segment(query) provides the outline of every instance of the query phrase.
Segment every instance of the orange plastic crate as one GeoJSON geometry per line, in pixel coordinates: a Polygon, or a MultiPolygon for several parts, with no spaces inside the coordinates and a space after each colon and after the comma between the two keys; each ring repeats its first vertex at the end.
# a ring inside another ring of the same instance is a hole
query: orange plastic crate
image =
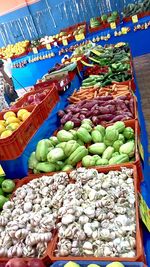
{"type": "MultiPolygon", "coordinates": [[[[132,166],[133,164],[136,165],[136,166],[138,170],[138,181],[137,185],[139,190],[140,188],[140,184],[143,179],[142,170],[142,168],[140,158],[138,151],[138,136],[140,135],[140,131],[139,124],[137,120],[129,120],[124,122],[126,127],[132,127],[130,128],[134,129],[135,135],[135,161],[133,163],[122,163],[121,166],[126,166],[128,164],[128,166],[132,166]]],[[[121,165],[119,164],[115,165],[110,165],[106,166],[109,168],[109,167],[111,168],[115,168],[121,165]]],[[[82,164],[82,162],[79,162],[77,165],[77,167],[83,167],[82,164]]],[[[98,169],[102,170],[104,168],[100,166],[96,166],[95,168],[99,168],[98,169]]],[[[113,125],[114,124],[107,124],[106,127],[113,125]]],[[[92,167],[89,168],[94,168],[94,166],[92,167]]],[[[88,145],[90,145],[89,143],[88,145]]]]}
{"type": "MultiPolygon", "coordinates": [[[[131,166],[127,164],[122,167],[132,168],[133,170],[133,174],[134,184],[136,203],[135,202],[136,216],[136,256],[132,258],[111,257],[94,257],[88,256],[90,257],[82,256],[74,257],[76,256],[56,257],[55,254],[56,249],[57,251],[58,234],[56,234],[52,242],[51,241],[51,245],[48,250],[48,257],[49,255],[51,261],[53,262],[58,261],[75,261],[80,260],[99,261],[124,261],[131,262],[140,261],[145,262],[145,258],[142,240],[141,230],[139,220],[138,200],[138,194],[136,180],[137,182],[138,172],[136,166],[132,165],[131,166]]],[[[112,170],[120,170],[122,166],[123,165],[119,166],[113,166],[105,167],[98,169],[97,167],[98,172],[107,173],[112,170]]]]}
{"type": "MultiPolygon", "coordinates": [[[[30,112],[31,112],[31,114],[20,126],[17,130],[13,132],[11,136],[4,138],[0,139],[0,160],[10,160],[15,159],[20,156],[20,155],[24,150],[26,146],[32,137],[43,122],[43,118],[40,111],[39,107],[37,106],[35,107],[31,106],[29,107],[24,108],[30,112]]],[[[0,113],[0,119],[3,119],[3,115],[7,112],[6,111],[0,113]]],[[[16,113],[21,109],[13,109],[12,111],[16,113]]]]}
{"type": "MultiPolygon", "coordinates": [[[[27,102],[28,97],[31,95],[33,95],[45,91],[43,90],[47,90],[47,93],[44,99],[38,105],[40,111],[44,121],[48,116],[51,110],[52,110],[59,100],[59,96],[57,90],[57,84],[56,86],[54,82],[53,84],[47,86],[47,83],[46,86],[35,91],[31,91],[28,93],[27,93],[21,98],[17,101],[13,107],[12,105],[12,110],[15,106],[15,108],[22,108],[20,107],[27,108],[22,105],[26,102],[27,102]]],[[[30,106],[29,104],[28,106],[30,106]]]]}

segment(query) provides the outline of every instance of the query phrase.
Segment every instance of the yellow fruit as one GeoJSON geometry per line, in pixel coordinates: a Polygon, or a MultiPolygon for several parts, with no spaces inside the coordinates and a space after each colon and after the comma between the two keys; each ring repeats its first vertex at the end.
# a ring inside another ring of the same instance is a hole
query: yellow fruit
{"type": "Polygon", "coordinates": [[[20,124],[16,122],[10,124],[5,128],[12,131],[18,130],[17,129],[19,128],[20,124]]]}
{"type": "Polygon", "coordinates": [[[18,118],[14,117],[8,117],[6,121],[7,126],[8,125],[12,123],[20,123],[20,120],[18,118]]]}
{"type": "Polygon", "coordinates": [[[6,126],[5,125],[5,120],[0,120],[0,125],[6,126]]]}
{"type": "Polygon", "coordinates": [[[20,119],[22,119],[22,115],[25,113],[27,113],[29,112],[25,109],[20,109],[17,113],[17,117],[20,119]]]}
{"type": "Polygon", "coordinates": [[[22,115],[22,120],[24,121],[29,117],[31,113],[29,112],[25,113],[22,115]]]}
{"type": "Polygon", "coordinates": [[[3,132],[7,129],[3,126],[5,125],[0,125],[0,134],[2,134],[2,132],[3,132]]]}
{"type": "MultiPolygon", "coordinates": [[[[12,133],[12,131],[10,130],[5,130],[1,135],[0,137],[3,138],[5,138],[11,135],[12,133]]],[[[8,147],[8,149],[9,149],[9,148],[8,147]]]]}
{"type": "Polygon", "coordinates": [[[14,112],[10,111],[9,111],[5,113],[4,116],[4,120],[8,120],[6,119],[13,116],[14,117],[16,117],[16,114],[14,112]]]}

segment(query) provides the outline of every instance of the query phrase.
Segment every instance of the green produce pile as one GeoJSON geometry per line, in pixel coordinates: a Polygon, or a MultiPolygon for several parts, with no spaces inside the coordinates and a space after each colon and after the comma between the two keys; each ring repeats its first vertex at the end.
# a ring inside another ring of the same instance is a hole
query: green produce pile
{"type": "Polygon", "coordinates": [[[72,169],[81,161],[84,167],[95,166],[111,165],[124,163],[134,161],[135,149],[135,137],[134,130],[130,127],[125,127],[124,122],[120,121],[106,128],[100,125],[94,127],[90,119],[85,119],[81,121],[81,126],[78,128],[74,128],[74,122],[69,121],[64,125],[64,129],[57,132],[57,135],[49,138],[51,139],[43,139],[37,144],[36,151],[32,153],[29,159],[29,168],[33,170],[34,173],[46,172],[63,171],[68,171],[72,169]]]}
{"type": "Polygon", "coordinates": [[[15,183],[11,180],[5,178],[7,177],[3,176],[0,176],[0,210],[2,210],[4,204],[10,199],[11,195],[11,193],[14,191],[15,187],[15,183]]]}
{"type": "Polygon", "coordinates": [[[129,17],[135,15],[139,13],[150,11],[150,0],[143,0],[145,1],[140,1],[136,3],[133,3],[129,4],[125,7],[124,8],[123,13],[123,17],[129,17]]]}
{"type": "Polygon", "coordinates": [[[102,87],[106,86],[110,84],[114,81],[118,82],[122,82],[133,79],[132,78],[130,62],[130,50],[127,44],[124,46],[119,48],[113,47],[104,48],[100,46],[98,46],[91,51],[90,53],[89,60],[90,60],[92,64],[98,65],[102,67],[108,66],[108,68],[109,68],[107,73],[103,73],[100,75],[93,75],[88,78],[83,80],[82,85],[82,87],[96,86],[102,86],[102,87]]]}
{"type": "Polygon", "coordinates": [[[96,28],[104,24],[105,23],[109,23],[116,22],[118,17],[118,13],[119,12],[115,11],[110,14],[111,15],[104,14],[100,17],[99,18],[95,18],[95,17],[90,19],[90,27],[92,28],[96,28]]]}

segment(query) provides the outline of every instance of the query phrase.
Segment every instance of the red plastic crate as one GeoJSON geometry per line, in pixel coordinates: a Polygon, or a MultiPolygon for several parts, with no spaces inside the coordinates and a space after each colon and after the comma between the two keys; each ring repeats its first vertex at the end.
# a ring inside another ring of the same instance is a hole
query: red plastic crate
{"type": "MultiPolygon", "coordinates": [[[[0,139],[0,160],[10,160],[15,159],[20,156],[20,155],[24,150],[26,146],[32,137],[43,122],[43,118],[41,114],[41,112],[38,106],[34,107],[30,106],[25,108],[27,110],[32,113],[31,114],[20,126],[17,130],[13,132],[11,136],[4,138],[0,139]]],[[[6,111],[0,113],[0,119],[3,119],[3,115],[7,112],[6,111]]],[[[21,109],[13,109],[12,111],[16,113],[21,109]]]]}
{"type": "MultiPolygon", "coordinates": [[[[43,118],[43,120],[47,118],[51,110],[52,110],[59,100],[59,97],[57,89],[57,85],[54,83],[50,85],[46,86],[48,84],[46,83],[45,82],[45,86],[42,88],[35,91],[31,91],[28,93],[27,93],[21,98],[16,102],[14,106],[12,106],[12,110],[15,106],[15,108],[21,108],[19,107],[26,108],[26,107],[22,105],[26,102],[27,102],[28,97],[37,93],[44,92],[42,91],[47,90],[47,93],[45,97],[38,106],[40,111],[43,118]]],[[[26,105],[29,106],[31,105],[26,105]]]]}
{"type": "MultiPolygon", "coordinates": [[[[141,230],[139,220],[138,200],[138,194],[136,182],[137,181],[138,173],[136,166],[132,165],[131,166],[127,165],[123,167],[132,168],[133,170],[134,186],[136,202],[135,204],[136,214],[136,256],[132,258],[111,257],[98,257],[88,256],[76,256],[78,257],[73,256],[59,257],[55,256],[55,250],[57,249],[58,235],[57,233],[51,243],[51,247],[49,247],[48,254],[49,257],[52,262],[65,260],[66,261],[88,260],[95,261],[124,261],[131,262],[140,261],[145,262],[144,247],[143,249],[141,230]]],[[[112,170],[120,170],[122,166],[111,166],[109,167],[105,167],[98,169],[97,167],[98,172],[107,173],[112,170]]]]}

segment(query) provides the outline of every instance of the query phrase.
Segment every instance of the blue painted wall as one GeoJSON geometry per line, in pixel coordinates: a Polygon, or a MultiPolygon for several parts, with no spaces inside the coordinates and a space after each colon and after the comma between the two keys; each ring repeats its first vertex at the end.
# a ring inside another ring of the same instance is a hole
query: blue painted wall
{"type": "Polygon", "coordinates": [[[98,16],[103,13],[112,11],[113,10],[118,10],[120,13],[125,3],[134,2],[136,0],[40,0],[38,3],[25,7],[0,17],[0,46],[1,46],[27,39],[35,39],[46,35],[50,35],[58,33],[61,29],[79,22],[84,21],[89,21],[91,17],[98,16]]]}

